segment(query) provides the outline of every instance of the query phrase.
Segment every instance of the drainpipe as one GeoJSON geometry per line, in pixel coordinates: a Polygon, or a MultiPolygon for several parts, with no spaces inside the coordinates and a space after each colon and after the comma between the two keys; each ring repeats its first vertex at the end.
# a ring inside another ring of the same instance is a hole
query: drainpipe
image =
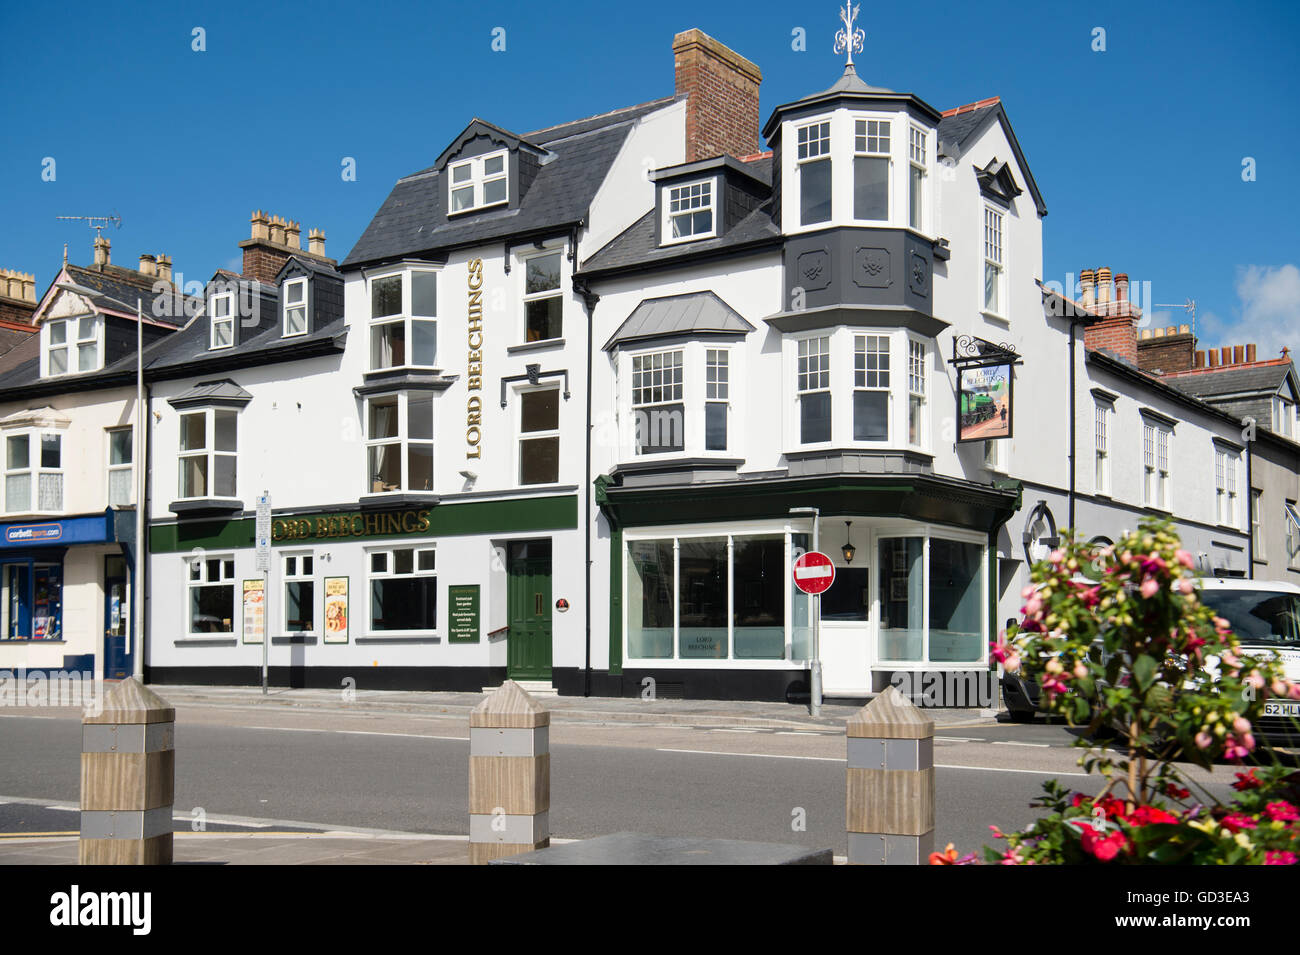
{"type": "Polygon", "coordinates": [[[1069,416],[1068,429],[1068,459],[1069,465],[1067,526],[1072,530],[1077,530],[1075,518],[1076,494],[1076,361],[1076,334],[1077,320],[1072,316],[1069,331],[1068,356],[1069,371],[1068,376],[1068,412],[1069,416]]]}
{"type": "MultiPolygon", "coordinates": [[[[573,283],[574,290],[582,296],[587,315],[586,370],[586,405],[585,468],[582,482],[584,503],[585,597],[584,601],[585,623],[585,644],[584,697],[591,697],[592,667],[591,663],[592,645],[592,556],[591,541],[593,530],[591,504],[594,491],[590,485],[592,462],[592,391],[594,311],[600,297],[593,292],[585,280],[575,279],[573,283]]],[[[574,243],[576,263],[576,234],[574,243]]]]}
{"type": "Polygon", "coordinates": [[[1246,443],[1246,477],[1248,529],[1247,534],[1247,579],[1253,580],[1255,576],[1254,563],[1254,528],[1255,522],[1253,485],[1252,481],[1253,447],[1253,441],[1248,439],[1246,443]]]}

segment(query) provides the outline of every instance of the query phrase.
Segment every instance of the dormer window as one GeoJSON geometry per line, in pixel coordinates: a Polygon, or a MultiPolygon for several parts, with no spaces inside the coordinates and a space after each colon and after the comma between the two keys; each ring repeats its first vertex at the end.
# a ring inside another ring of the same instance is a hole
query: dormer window
{"type": "Polygon", "coordinates": [[[84,317],[46,322],[43,327],[45,338],[45,375],[50,376],[95,371],[102,367],[102,321],[96,316],[82,316],[84,317]]]}
{"type": "Polygon", "coordinates": [[[449,165],[450,182],[449,211],[453,214],[508,202],[507,152],[503,150],[449,165]]]}
{"type": "Polygon", "coordinates": [[[715,200],[714,183],[712,179],[668,188],[663,232],[665,243],[716,236],[715,221],[715,200]]]}
{"type": "Polygon", "coordinates": [[[224,292],[211,295],[209,299],[209,313],[211,321],[211,333],[210,348],[215,349],[233,346],[234,331],[234,292],[224,292]]]}
{"type": "Polygon", "coordinates": [[[857,119],[855,123],[854,178],[854,219],[870,221],[885,221],[889,219],[889,207],[891,124],[889,120],[857,119]]]}
{"type": "Polygon", "coordinates": [[[301,278],[288,281],[283,285],[283,334],[287,337],[307,333],[307,279],[301,278]]]}
{"type": "Polygon", "coordinates": [[[832,212],[832,162],[830,156],[830,121],[824,121],[800,127],[797,132],[797,154],[800,197],[800,225],[806,225],[830,221],[832,212]]]}
{"type": "Polygon", "coordinates": [[[1273,420],[1273,430],[1276,434],[1290,438],[1295,438],[1296,413],[1294,403],[1279,395],[1275,395],[1272,402],[1273,420]]]}

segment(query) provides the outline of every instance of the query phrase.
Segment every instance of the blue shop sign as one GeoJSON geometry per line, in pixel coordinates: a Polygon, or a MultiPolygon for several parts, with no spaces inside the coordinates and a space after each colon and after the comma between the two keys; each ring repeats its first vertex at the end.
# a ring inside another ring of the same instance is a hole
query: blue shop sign
{"type": "Polygon", "coordinates": [[[66,546],[75,544],[116,542],[111,509],[103,514],[69,518],[53,521],[0,525],[0,549],[57,545],[66,546]]]}

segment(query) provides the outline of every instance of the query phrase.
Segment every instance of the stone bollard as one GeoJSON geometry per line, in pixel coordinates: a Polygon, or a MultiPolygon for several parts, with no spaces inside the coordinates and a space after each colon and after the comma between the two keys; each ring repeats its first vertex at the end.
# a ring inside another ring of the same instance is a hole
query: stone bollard
{"type": "Polygon", "coordinates": [[[83,718],[83,751],[81,757],[81,781],[79,862],[84,865],[169,865],[173,858],[174,738],[175,708],[133,678],[125,679],[106,695],[102,712],[83,718]]]}
{"type": "Polygon", "coordinates": [[[505,680],[504,684],[471,711],[469,793],[471,864],[487,864],[490,860],[549,847],[549,800],[550,790],[549,713],[513,680],[505,680]]]}
{"type": "Polygon", "coordinates": [[[848,864],[923,864],[933,850],[935,791],[933,755],[933,721],[926,716],[891,685],[847,722],[847,798],[848,864]]]}

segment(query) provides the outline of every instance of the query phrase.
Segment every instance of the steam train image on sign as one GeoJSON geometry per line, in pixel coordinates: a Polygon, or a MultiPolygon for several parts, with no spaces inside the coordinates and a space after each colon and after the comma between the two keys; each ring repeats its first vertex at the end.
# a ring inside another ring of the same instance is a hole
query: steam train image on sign
{"type": "Polygon", "coordinates": [[[961,427],[964,429],[991,419],[998,415],[1000,409],[992,396],[986,392],[964,392],[961,397],[961,427]]]}

